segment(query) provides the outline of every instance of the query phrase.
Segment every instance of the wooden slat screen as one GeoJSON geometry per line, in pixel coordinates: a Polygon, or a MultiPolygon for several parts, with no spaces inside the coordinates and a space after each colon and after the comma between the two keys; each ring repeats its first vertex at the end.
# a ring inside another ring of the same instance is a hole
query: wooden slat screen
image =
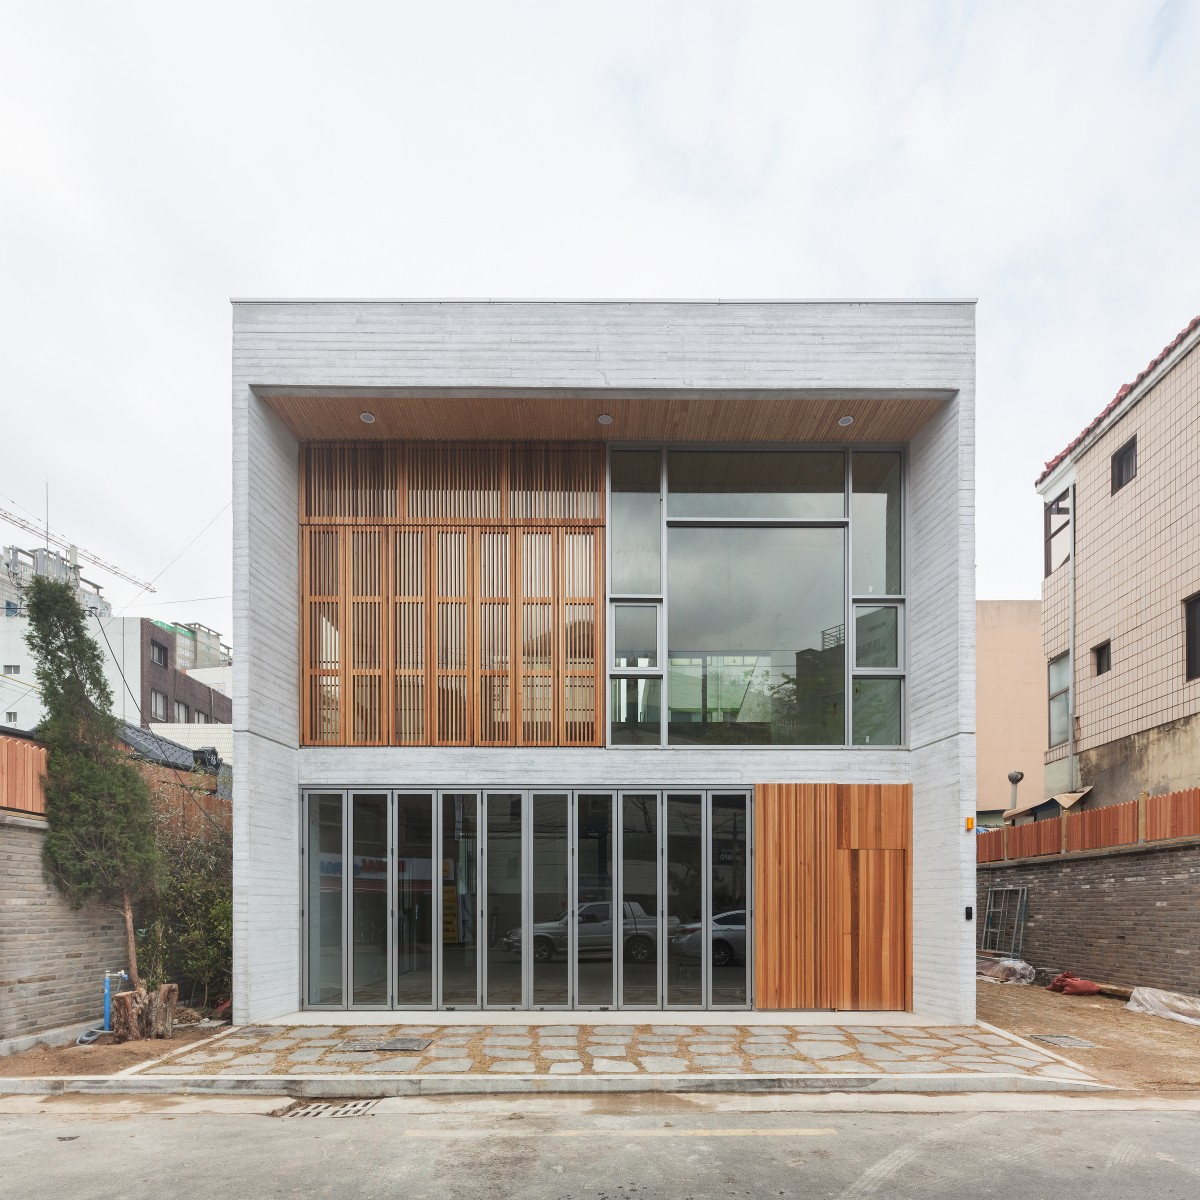
{"type": "Polygon", "coordinates": [[[911,787],[907,785],[821,785],[775,784],[756,787],[755,956],[756,1007],[767,1009],[904,1010],[911,1008],[911,787]]]}
{"type": "Polygon", "coordinates": [[[604,456],[599,445],[515,446],[305,445],[302,452],[301,515],[304,745],[602,745],[604,456]]]}

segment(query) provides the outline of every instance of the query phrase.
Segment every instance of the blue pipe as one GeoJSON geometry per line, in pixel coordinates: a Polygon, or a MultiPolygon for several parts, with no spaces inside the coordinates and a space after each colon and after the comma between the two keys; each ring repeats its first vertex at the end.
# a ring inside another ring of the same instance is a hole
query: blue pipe
{"type": "Polygon", "coordinates": [[[111,981],[114,977],[128,982],[128,974],[123,970],[115,972],[105,971],[104,982],[104,1003],[103,1010],[104,1014],[103,1023],[91,1026],[77,1038],[77,1045],[89,1045],[96,1041],[102,1033],[111,1032],[111,981]]]}

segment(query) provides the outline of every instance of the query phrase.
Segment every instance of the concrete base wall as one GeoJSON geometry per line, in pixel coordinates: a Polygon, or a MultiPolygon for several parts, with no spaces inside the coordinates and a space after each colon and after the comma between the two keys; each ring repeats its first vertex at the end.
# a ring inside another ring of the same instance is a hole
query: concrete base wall
{"type": "Polygon", "coordinates": [[[1135,799],[1141,792],[1156,795],[1200,786],[1200,714],[1195,714],[1082,751],[1079,755],[1079,774],[1083,783],[1093,785],[1088,807],[1116,804],[1135,799]]]}
{"type": "Polygon", "coordinates": [[[14,1038],[70,1024],[96,1021],[102,1016],[104,971],[127,968],[124,924],[118,913],[89,907],[74,910],[44,873],[42,862],[45,822],[0,814],[0,1039],[14,1038]]]}
{"type": "Polygon", "coordinates": [[[1200,847],[1198,843],[1042,861],[1030,861],[990,869],[981,863],[978,872],[978,909],[981,927],[989,888],[1027,885],[1029,892],[1023,958],[1034,966],[1070,970],[1078,975],[1100,981],[1200,994],[1200,847]]]}

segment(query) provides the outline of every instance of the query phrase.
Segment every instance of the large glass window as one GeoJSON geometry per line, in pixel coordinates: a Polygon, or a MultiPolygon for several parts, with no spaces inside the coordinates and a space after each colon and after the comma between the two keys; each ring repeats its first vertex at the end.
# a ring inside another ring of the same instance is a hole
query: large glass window
{"type": "Polygon", "coordinates": [[[668,516],[674,518],[779,518],[808,519],[843,518],[845,505],[844,454],[837,452],[732,451],[686,451],[668,452],[668,516]]]}
{"type": "Polygon", "coordinates": [[[1071,668],[1069,654],[1063,654],[1050,661],[1048,668],[1049,714],[1049,746],[1053,747],[1066,743],[1069,739],[1071,668]]]}
{"type": "Polygon", "coordinates": [[[524,934],[522,916],[522,796],[518,793],[491,793],[486,796],[487,829],[486,850],[487,867],[486,922],[487,967],[485,1005],[518,1006],[523,1003],[522,962],[520,949],[524,934]]]}
{"type": "Polygon", "coordinates": [[[1072,493],[1069,488],[1046,504],[1044,510],[1044,574],[1046,578],[1067,561],[1070,555],[1072,543],[1071,524],[1072,493]]]}
{"type": "Polygon", "coordinates": [[[658,745],[661,740],[661,695],[662,681],[657,678],[613,678],[611,682],[611,719],[612,741],[614,745],[658,745]]]}
{"type": "Polygon", "coordinates": [[[397,1005],[430,1005],[433,995],[434,924],[433,919],[435,892],[440,871],[435,873],[433,859],[433,796],[423,795],[398,795],[396,802],[397,891],[396,920],[397,975],[396,1000],[397,1005]]]}
{"type": "Polygon", "coordinates": [[[352,950],[351,975],[352,1005],[385,1006],[389,1004],[388,981],[388,796],[384,794],[353,795],[351,802],[352,876],[351,910],[352,950]]]}
{"type": "Polygon", "coordinates": [[[343,802],[341,794],[311,795],[308,800],[307,875],[307,1002],[311,1005],[342,1005],[344,1001],[343,970],[344,899],[343,894],[343,802]]]}
{"type": "Polygon", "coordinates": [[[838,744],[844,743],[845,635],[844,531],[840,528],[672,526],[668,536],[668,740],[673,744],[838,744]]]}
{"type": "Polygon", "coordinates": [[[476,795],[445,793],[441,796],[442,846],[441,882],[442,1004],[453,1007],[478,1005],[478,955],[476,939],[478,803],[476,795]]]}

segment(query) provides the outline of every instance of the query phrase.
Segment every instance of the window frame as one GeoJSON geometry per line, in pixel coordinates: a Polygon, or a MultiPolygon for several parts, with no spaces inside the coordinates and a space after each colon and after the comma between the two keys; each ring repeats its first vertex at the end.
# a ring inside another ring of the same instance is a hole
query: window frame
{"type": "Polygon", "coordinates": [[[1092,648],[1094,675],[1098,676],[1110,673],[1112,668],[1111,651],[1111,639],[1107,639],[1092,648]]]}
{"type": "Polygon", "coordinates": [[[1114,495],[1137,477],[1137,435],[1134,434],[1112,454],[1110,461],[1111,483],[1111,494],[1114,495]],[[1124,476],[1124,470],[1127,466],[1131,468],[1128,474],[1124,476]]]}
{"type": "Polygon", "coordinates": [[[14,710],[6,711],[5,716],[5,723],[11,725],[16,725],[18,718],[18,711],[14,710]]]}
{"type": "Polygon", "coordinates": [[[191,708],[186,703],[177,699],[173,701],[174,707],[174,723],[189,723],[191,708]],[[183,715],[180,716],[181,710],[183,715]]]}
{"type": "Polygon", "coordinates": [[[1185,682],[1191,683],[1200,679],[1200,592],[1184,599],[1184,660],[1185,682]]]}
{"type": "Polygon", "coordinates": [[[168,666],[169,659],[167,646],[151,638],[150,644],[151,661],[156,665],[165,668],[168,666]]]}
{"type": "Polygon", "coordinates": [[[1048,578],[1073,555],[1074,537],[1073,511],[1074,505],[1073,487],[1069,486],[1060,493],[1044,504],[1044,578],[1048,578]],[[1052,540],[1065,529],[1068,531],[1068,545],[1066,557],[1052,566],[1052,540]],[[1065,516],[1066,521],[1052,529],[1052,518],[1056,516],[1065,516]],[[1067,504],[1065,510],[1058,507],[1064,502],[1067,504]]]}
{"type": "Polygon", "coordinates": [[[151,707],[151,719],[163,722],[167,722],[168,702],[168,698],[167,694],[156,689],[152,688],[150,697],[151,707]],[[159,700],[161,700],[161,713],[160,710],[159,700]]]}
{"type": "Polygon", "coordinates": [[[894,443],[804,442],[757,443],[673,442],[640,443],[615,441],[607,444],[605,465],[606,513],[611,511],[612,480],[611,455],[624,451],[658,451],[660,472],[660,592],[653,595],[618,592],[611,589],[613,538],[605,538],[605,593],[609,647],[606,651],[605,710],[605,748],[624,750],[673,750],[679,752],[736,749],[755,751],[783,750],[876,749],[875,745],[858,747],[853,739],[853,687],[857,678],[894,678],[900,680],[900,741],[894,745],[879,745],[880,750],[907,749],[909,736],[909,632],[906,610],[910,569],[910,542],[908,524],[908,446],[894,443]],[[731,746],[671,745],[668,736],[670,705],[667,680],[669,648],[668,531],[671,526],[838,528],[844,530],[844,685],[842,742],[816,745],[774,743],[731,746]],[[746,452],[775,452],[842,453],[844,461],[843,515],[839,518],[689,517],[668,515],[668,453],[682,450],[746,452]],[[895,594],[856,594],[853,589],[853,551],[854,459],[856,454],[895,454],[899,461],[900,591],[895,594]],[[660,679],[660,738],[657,744],[630,745],[613,742],[612,682],[631,677],[660,679]],[[659,606],[659,668],[631,669],[612,667],[613,607],[627,603],[659,606]],[[897,666],[893,668],[857,668],[854,623],[856,606],[897,608],[897,666]]]}
{"type": "Polygon", "coordinates": [[[7,677],[17,676],[20,675],[20,664],[3,664],[3,675],[7,677]]]}
{"type": "Polygon", "coordinates": [[[1047,716],[1047,741],[1048,749],[1055,749],[1071,742],[1071,723],[1073,716],[1071,698],[1073,679],[1073,668],[1071,664],[1069,651],[1065,651],[1047,660],[1047,697],[1048,701],[1047,716]],[[1054,702],[1066,696],[1066,735],[1061,741],[1053,742],[1052,721],[1051,714],[1054,702]],[[1055,691],[1050,690],[1050,673],[1055,664],[1065,659],[1067,662],[1068,671],[1066,686],[1055,691]]]}

